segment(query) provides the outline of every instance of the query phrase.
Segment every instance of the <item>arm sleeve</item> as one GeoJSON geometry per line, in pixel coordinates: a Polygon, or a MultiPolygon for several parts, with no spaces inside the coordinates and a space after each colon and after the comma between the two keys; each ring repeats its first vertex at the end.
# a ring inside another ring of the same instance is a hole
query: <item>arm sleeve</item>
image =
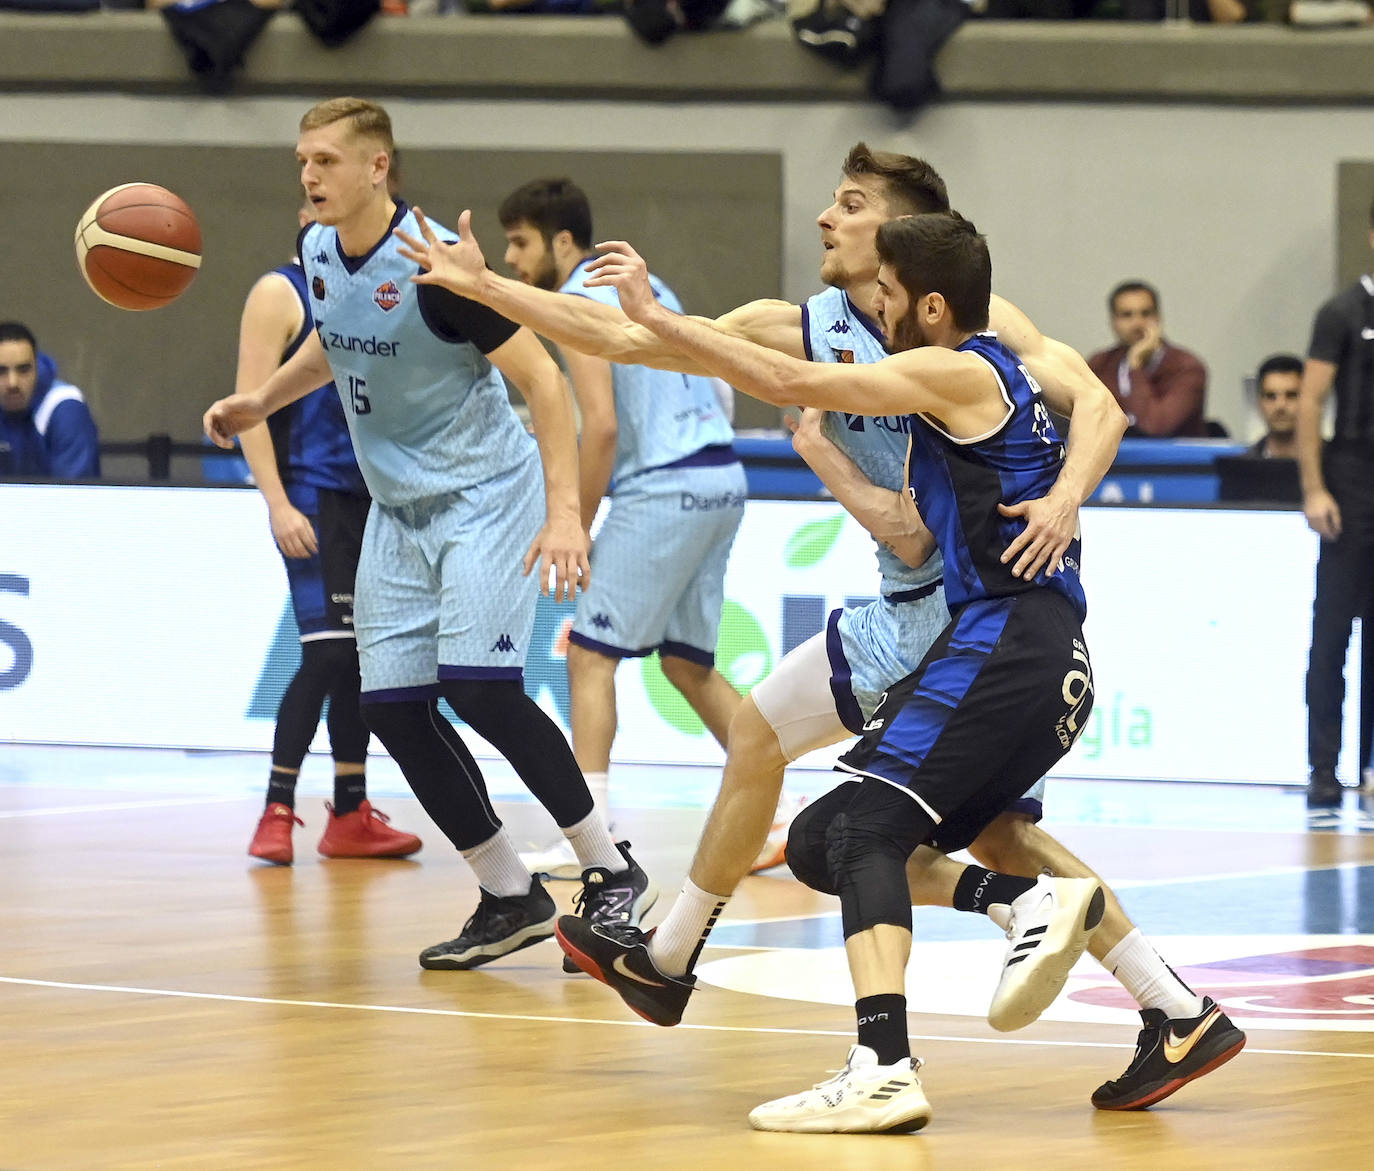
{"type": "Polygon", "coordinates": [[[483,354],[490,353],[514,337],[520,326],[480,303],[438,286],[421,285],[419,299],[422,316],[432,332],[445,341],[471,343],[483,354]]]}
{"type": "Polygon", "coordinates": [[[1345,320],[1333,302],[1327,302],[1318,312],[1314,321],[1308,357],[1339,365],[1344,355],[1347,332],[1345,320]]]}
{"type": "Polygon", "coordinates": [[[100,472],[97,428],[85,402],[71,401],[57,407],[48,426],[45,438],[48,453],[51,476],[58,479],[96,478],[100,472]]]}

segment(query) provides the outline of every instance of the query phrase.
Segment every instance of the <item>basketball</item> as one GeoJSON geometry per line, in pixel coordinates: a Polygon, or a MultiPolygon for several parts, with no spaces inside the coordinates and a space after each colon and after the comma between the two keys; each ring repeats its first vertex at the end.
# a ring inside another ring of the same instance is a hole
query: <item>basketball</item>
{"type": "Polygon", "coordinates": [[[87,284],[103,300],[122,309],[138,311],[163,307],[184,292],[196,275],[201,261],[201,233],[193,212],[181,198],[162,187],[146,183],[130,183],[112,188],[98,197],[81,217],[74,236],[78,265],[87,284]]]}

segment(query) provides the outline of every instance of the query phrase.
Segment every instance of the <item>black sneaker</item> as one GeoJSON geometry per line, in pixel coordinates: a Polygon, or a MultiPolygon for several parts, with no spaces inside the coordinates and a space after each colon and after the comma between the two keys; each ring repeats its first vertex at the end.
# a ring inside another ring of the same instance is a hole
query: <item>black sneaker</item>
{"type": "Polygon", "coordinates": [[[556,933],[560,946],[579,968],[611,987],[634,1012],[652,1023],[670,1028],[678,1023],[696,983],[693,975],[671,976],[658,971],[648,951],[648,935],[631,925],[614,921],[595,923],[579,916],[565,915],[558,920],[556,933]]]}
{"type": "MultiPolygon", "coordinates": [[[[582,890],[574,897],[574,905],[580,917],[594,924],[616,924],[638,927],[644,915],[652,908],[658,897],[657,887],[629,853],[630,842],[622,842],[615,845],[628,864],[628,870],[616,873],[601,867],[589,867],[582,874],[582,890]]],[[[569,956],[564,956],[563,971],[570,973],[581,971],[569,956]]]]}
{"type": "Polygon", "coordinates": [[[805,16],[792,21],[794,36],[803,45],[842,68],[854,67],[872,53],[877,43],[880,20],[863,18],[851,12],[840,3],[826,0],[805,16]]]}
{"type": "Polygon", "coordinates": [[[556,905],[537,877],[532,877],[530,891],[524,896],[498,897],[482,889],[478,907],[457,938],[426,948],[419,956],[420,966],[433,970],[467,970],[548,939],[553,935],[557,909],[556,905]]]}
{"type": "Polygon", "coordinates": [[[1337,809],[1342,805],[1344,789],[1334,771],[1329,769],[1313,769],[1308,783],[1306,804],[1309,810],[1337,809]]]}
{"type": "Polygon", "coordinates": [[[1139,1034],[1135,1057],[1120,1078],[1105,1083],[1092,1094],[1092,1105],[1103,1110],[1132,1110],[1145,1109],[1173,1093],[1189,1082],[1210,1072],[1238,1054],[1246,1043],[1246,1035],[1235,1026],[1210,997],[1203,997],[1203,1011],[1197,1017],[1171,1020],[1159,1008],[1140,1011],[1144,1027],[1139,1034]]]}

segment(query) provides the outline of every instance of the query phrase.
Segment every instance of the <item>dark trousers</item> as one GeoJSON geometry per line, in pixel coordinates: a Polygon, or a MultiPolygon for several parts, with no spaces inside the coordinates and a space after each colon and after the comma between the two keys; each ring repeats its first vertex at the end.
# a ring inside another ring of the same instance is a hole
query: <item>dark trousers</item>
{"type": "Polygon", "coordinates": [[[1322,541],[1317,567],[1311,644],[1306,682],[1309,764],[1313,770],[1335,770],[1342,740],[1342,712],[1345,696],[1344,668],[1354,618],[1362,618],[1360,767],[1368,766],[1374,729],[1374,452],[1328,449],[1324,462],[1326,484],[1341,510],[1342,534],[1336,541],[1322,541]]]}

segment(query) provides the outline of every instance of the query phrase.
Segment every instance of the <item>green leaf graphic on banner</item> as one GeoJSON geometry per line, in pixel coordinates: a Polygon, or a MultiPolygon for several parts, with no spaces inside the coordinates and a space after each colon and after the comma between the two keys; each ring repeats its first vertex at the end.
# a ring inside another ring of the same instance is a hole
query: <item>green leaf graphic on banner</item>
{"type": "MultiPolygon", "coordinates": [[[[735,602],[727,600],[724,604],[716,651],[716,668],[741,694],[745,694],[771,671],[773,663],[771,650],[763,628],[753,614],[735,602]]],[[[680,693],[669,683],[662,670],[658,653],[642,660],[641,673],[646,692],[652,706],[665,722],[684,735],[698,736],[706,732],[704,724],[680,693]]]]}
{"type": "Polygon", "coordinates": [[[808,568],[816,564],[827,555],[836,542],[843,525],[843,515],[837,515],[829,520],[809,522],[797,530],[787,541],[785,556],[787,567],[795,569],[808,568]]]}

